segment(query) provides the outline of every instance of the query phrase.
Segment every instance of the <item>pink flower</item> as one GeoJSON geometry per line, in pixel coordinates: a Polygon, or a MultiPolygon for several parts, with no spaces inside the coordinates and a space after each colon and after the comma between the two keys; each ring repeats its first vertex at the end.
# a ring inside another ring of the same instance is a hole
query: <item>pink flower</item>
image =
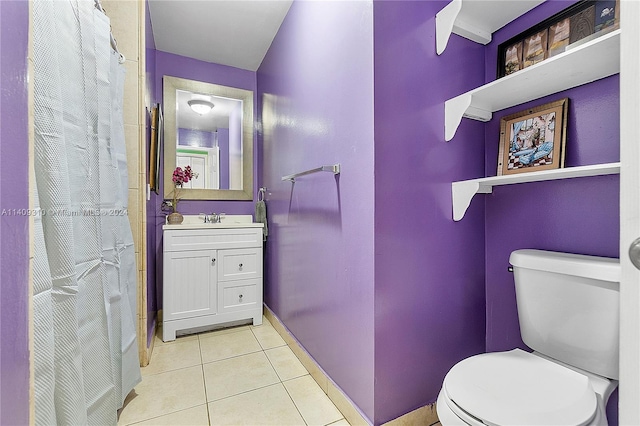
{"type": "Polygon", "coordinates": [[[174,213],[177,212],[177,205],[179,200],[178,193],[178,187],[182,188],[184,184],[198,177],[197,173],[193,172],[190,166],[186,166],[184,170],[180,167],[176,167],[173,173],[172,178],[175,187],[173,193],[173,199],[172,208],[174,213]]]}
{"type": "Polygon", "coordinates": [[[187,183],[194,178],[194,174],[190,166],[186,166],[184,170],[180,167],[178,167],[174,170],[172,179],[175,185],[182,187],[184,183],[187,183]]]}

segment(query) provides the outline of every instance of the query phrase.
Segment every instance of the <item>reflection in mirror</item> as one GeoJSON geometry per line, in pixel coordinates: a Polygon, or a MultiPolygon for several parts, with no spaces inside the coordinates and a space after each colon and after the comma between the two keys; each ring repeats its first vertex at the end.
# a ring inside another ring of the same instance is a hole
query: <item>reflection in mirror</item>
{"type": "Polygon", "coordinates": [[[177,123],[178,129],[176,153],[176,165],[180,167],[190,166],[192,170],[198,174],[198,178],[190,181],[187,188],[224,189],[242,190],[242,100],[215,96],[203,95],[182,90],[177,90],[177,123]]]}
{"type": "Polygon", "coordinates": [[[251,91],[165,76],[164,81],[165,125],[165,197],[169,198],[173,188],[171,180],[172,174],[176,166],[183,167],[190,166],[199,176],[184,185],[185,191],[181,191],[182,199],[252,200],[253,136],[253,95],[251,91]]]}

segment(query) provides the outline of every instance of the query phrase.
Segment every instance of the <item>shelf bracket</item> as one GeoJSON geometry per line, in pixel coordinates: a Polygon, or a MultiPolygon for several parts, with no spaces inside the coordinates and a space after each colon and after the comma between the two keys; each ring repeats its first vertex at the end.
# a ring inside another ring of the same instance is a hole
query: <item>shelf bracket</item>
{"type": "Polygon", "coordinates": [[[448,141],[452,140],[455,134],[465,112],[471,104],[472,96],[468,93],[466,93],[449,100],[445,101],[445,140],[448,141]]]}
{"type": "Polygon", "coordinates": [[[483,185],[477,180],[471,180],[469,181],[452,182],[452,194],[453,216],[453,221],[460,221],[464,216],[475,194],[480,193],[492,193],[492,187],[483,185]]]}
{"type": "Polygon", "coordinates": [[[438,55],[443,53],[448,43],[451,33],[454,33],[477,43],[485,45],[491,42],[493,33],[518,17],[530,10],[545,0],[495,1],[491,2],[472,0],[453,0],[436,14],[436,50],[438,55]],[[493,3],[495,5],[487,5],[493,3]]]}
{"type": "Polygon", "coordinates": [[[453,29],[455,21],[462,7],[462,0],[454,0],[436,14],[436,50],[438,55],[442,54],[446,48],[449,39],[453,29]]]}

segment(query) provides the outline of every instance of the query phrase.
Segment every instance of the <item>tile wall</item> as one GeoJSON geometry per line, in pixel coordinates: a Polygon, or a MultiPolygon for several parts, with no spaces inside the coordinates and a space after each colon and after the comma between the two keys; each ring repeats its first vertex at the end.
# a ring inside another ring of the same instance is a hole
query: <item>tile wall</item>
{"type": "Polygon", "coordinates": [[[137,332],[139,347],[140,362],[143,367],[149,363],[150,351],[147,347],[147,320],[146,249],[146,200],[147,196],[145,144],[146,125],[144,101],[145,77],[145,66],[144,1],[135,1],[105,0],[101,2],[105,11],[111,20],[112,32],[118,43],[119,50],[126,58],[125,67],[126,71],[124,103],[123,108],[129,182],[128,213],[134,240],[138,278],[137,307],[137,332]]]}

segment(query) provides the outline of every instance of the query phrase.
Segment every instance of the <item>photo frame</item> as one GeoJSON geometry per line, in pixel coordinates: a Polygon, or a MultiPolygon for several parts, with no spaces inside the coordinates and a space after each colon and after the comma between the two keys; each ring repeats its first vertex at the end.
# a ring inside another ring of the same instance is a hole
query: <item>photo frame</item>
{"type": "Polygon", "coordinates": [[[548,42],[548,58],[564,52],[569,43],[570,40],[571,18],[565,18],[553,24],[549,27],[548,42]]]}
{"type": "Polygon", "coordinates": [[[163,127],[163,118],[161,105],[159,103],[152,108],[151,117],[151,132],[149,152],[149,180],[150,190],[155,192],[157,195],[159,192],[159,185],[160,179],[159,172],[161,168],[160,159],[160,152],[162,151],[163,127]]]}
{"type": "Polygon", "coordinates": [[[523,69],[523,41],[521,40],[508,47],[507,46],[505,50],[504,69],[505,75],[508,75],[520,70],[523,69]]]}
{"type": "Polygon", "coordinates": [[[523,44],[523,67],[525,68],[536,64],[543,61],[547,58],[547,44],[548,30],[546,29],[525,38],[523,44]]]}
{"type": "Polygon", "coordinates": [[[565,98],[560,100],[505,116],[501,120],[500,140],[497,172],[497,176],[519,173],[564,168],[567,114],[569,99],[565,98]]]}

